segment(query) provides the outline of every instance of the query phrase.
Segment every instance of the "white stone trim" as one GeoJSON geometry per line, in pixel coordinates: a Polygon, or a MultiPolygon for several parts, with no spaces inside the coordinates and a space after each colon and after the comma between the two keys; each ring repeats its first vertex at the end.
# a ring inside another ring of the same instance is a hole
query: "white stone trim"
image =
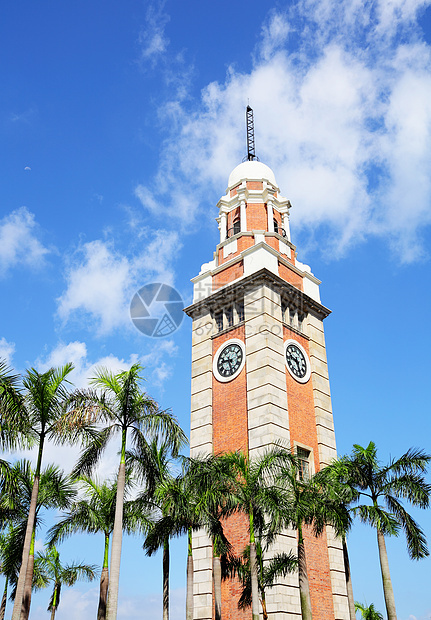
{"type": "Polygon", "coordinates": [[[292,339],[287,339],[284,344],[284,355],[285,365],[287,369],[290,374],[297,382],[305,384],[309,381],[311,374],[311,365],[310,360],[307,353],[302,345],[296,340],[292,339]],[[298,347],[303,354],[306,361],[307,368],[305,376],[301,378],[296,376],[291,370],[288,364],[287,365],[286,352],[287,348],[291,343],[298,347]]]}
{"type": "Polygon", "coordinates": [[[246,358],[245,343],[238,339],[231,339],[224,342],[217,350],[214,356],[213,365],[213,374],[217,381],[224,383],[228,382],[236,378],[240,373],[244,367],[246,358]],[[217,366],[220,355],[224,349],[228,346],[233,344],[236,344],[240,346],[243,354],[242,360],[240,366],[233,375],[228,377],[224,377],[219,374],[217,366]]]}
{"type": "Polygon", "coordinates": [[[223,245],[223,257],[224,259],[228,257],[229,255],[237,252],[237,238],[233,238],[227,243],[223,245]]]}

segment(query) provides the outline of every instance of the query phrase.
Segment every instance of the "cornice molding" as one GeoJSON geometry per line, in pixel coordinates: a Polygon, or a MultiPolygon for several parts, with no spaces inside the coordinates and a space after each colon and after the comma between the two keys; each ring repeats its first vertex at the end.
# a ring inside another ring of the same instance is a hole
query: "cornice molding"
{"type": "Polygon", "coordinates": [[[207,297],[188,306],[183,311],[193,319],[207,312],[213,312],[223,308],[226,304],[243,298],[244,294],[257,287],[266,284],[271,286],[285,298],[289,298],[299,300],[303,309],[315,315],[321,320],[327,317],[331,312],[330,310],[309,296],[267,269],[264,268],[254,273],[243,277],[229,284],[225,285],[207,297]]]}

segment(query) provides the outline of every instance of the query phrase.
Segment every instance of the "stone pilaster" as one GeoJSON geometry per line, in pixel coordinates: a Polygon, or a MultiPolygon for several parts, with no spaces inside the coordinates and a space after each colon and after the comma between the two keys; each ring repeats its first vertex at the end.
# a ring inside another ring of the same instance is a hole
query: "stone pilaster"
{"type": "MultiPolygon", "coordinates": [[[[249,441],[249,457],[256,458],[266,450],[280,442],[289,447],[289,427],[285,372],[283,330],[280,294],[267,285],[261,285],[245,295],[244,302],[246,345],[247,394],[249,441]]],[[[276,585],[267,592],[267,603],[269,615],[275,620],[300,619],[300,603],[297,576],[289,576],[284,579],[279,579],[276,585]]],[[[296,532],[286,531],[276,539],[266,556],[269,560],[275,553],[283,552],[296,551],[296,532]]]]}
{"type": "MultiPolygon", "coordinates": [[[[210,314],[206,313],[195,319],[192,328],[192,370],[191,393],[191,423],[190,452],[192,457],[203,456],[212,454],[212,338],[213,322],[210,314]]],[[[192,541],[194,568],[194,619],[199,620],[212,620],[212,543],[204,531],[194,532],[192,541]]]]}
{"type": "MultiPolygon", "coordinates": [[[[328,372],[323,325],[322,321],[310,313],[308,316],[306,329],[309,337],[309,349],[312,372],[311,379],[312,379],[318,442],[320,468],[324,467],[337,457],[328,372]]],[[[333,528],[327,527],[328,552],[333,598],[335,620],[349,620],[349,613],[342,547],[342,542],[334,536],[333,528]]]]}

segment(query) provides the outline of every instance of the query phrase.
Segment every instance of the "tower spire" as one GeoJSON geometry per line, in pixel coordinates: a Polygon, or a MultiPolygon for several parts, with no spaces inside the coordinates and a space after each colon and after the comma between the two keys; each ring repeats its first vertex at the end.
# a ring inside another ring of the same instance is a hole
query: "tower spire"
{"type": "Polygon", "coordinates": [[[257,160],[255,152],[254,122],[253,109],[247,104],[246,113],[246,117],[247,139],[247,160],[250,161],[257,160]]]}

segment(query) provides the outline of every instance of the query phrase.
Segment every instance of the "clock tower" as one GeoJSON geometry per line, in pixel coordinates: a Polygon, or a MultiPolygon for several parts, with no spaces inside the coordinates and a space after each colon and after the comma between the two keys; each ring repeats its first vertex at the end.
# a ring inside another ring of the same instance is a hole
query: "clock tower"
{"type": "MultiPolygon", "coordinates": [[[[336,456],[336,452],[323,325],[323,321],[330,312],[321,302],[318,281],[308,266],[298,261],[295,247],[291,242],[289,219],[290,202],[281,195],[273,172],[269,167],[249,156],[249,160],[238,165],[230,174],[226,194],[218,201],[220,241],[216,248],[213,260],[203,265],[195,278],[193,303],[185,310],[192,320],[191,456],[241,450],[253,457],[280,441],[297,453],[303,477],[318,471],[336,456]]],[[[307,531],[305,541],[313,616],[318,620],[348,620],[349,616],[341,545],[329,527],[318,540],[307,531]]],[[[193,537],[194,575],[194,619],[213,620],[212,544],[203,531],[193,537]]],[[[298,575],[294,574],[278,581],[267,593],[267,611],[273,620],[301,620],[298,575]]],[[[237,581],[229,581],[222,585],[222,615],[227,619],[251,618],[251,610],[241,611],[236,608],[241,588],[237,581]]],[[[247,523],[239,515],[227,520],[226,533],[237,553],[241,553],[248,541],[247,523]]],[[[296,532],[289,530],[280,535],[273,548],[273,552],[296,550],[296,532]]]]}

